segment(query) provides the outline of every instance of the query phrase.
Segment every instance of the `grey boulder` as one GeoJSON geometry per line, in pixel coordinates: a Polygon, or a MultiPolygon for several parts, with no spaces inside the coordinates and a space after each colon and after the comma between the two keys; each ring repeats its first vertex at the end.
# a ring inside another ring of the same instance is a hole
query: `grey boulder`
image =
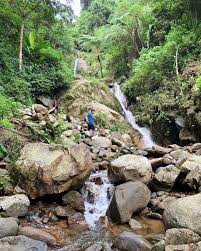
{"type": "Polygon", "coordinates": [[[113,183],[121,183],[129,181],[140,181],[146,184],[151,180],[152,174],[152,169],[151,165],[149,161],[146,157],[129,154],[125,154],[112,161],[108,170],[108,174],[110,179],[113,183]]]}
{"type": "Polygon", "coordinates": [[[163,217],[164,222],[167,229],[172,228],[185,228],[190,229],[195,232],[199,234],[201,234],[201,212],[200,208],[201,202],[201,193],[198,194],[178,199],[174,201],[168,205],[164,212],[163,217]]]}
{"type": "Polygon", "coordinates": [[[17,218],[9,217],[7,218],[0,218],[0,238],[1,238],[9,236],[13,236],[17,235],[18,231],[18,222],[17,218]]]}
{"type": "Polygon", "coordinates": [[[47,251],[48,249],[47,244],[43,242],[31,239],[22,235],[18,235],[20,236],[13,236],[7,237],[0,239],[0,251],[47,251]]]}
{"type": "Polygon", "coordinates": [[[128,182],[118,186],[116,188],[106,213],[112,220],[114,222],[119,222],[124,223],[128,222],[131,218],[133,213],[143,209],[146,207],[150,200],[150,191],[146,185],[141,182],[137,181],[135,182],[128,182]]]}

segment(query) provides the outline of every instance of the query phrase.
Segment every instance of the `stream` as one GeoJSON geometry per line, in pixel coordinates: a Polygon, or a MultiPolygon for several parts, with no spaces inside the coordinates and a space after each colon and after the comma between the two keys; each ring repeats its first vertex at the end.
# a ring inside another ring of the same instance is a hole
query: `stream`
{"type": "MultiPolygon", "coordinates": [[[[96,227],[96,222],[98,222],[99,218],[105,216],[110,200],[108,195],[110,190],[112,190],[113,186],[108,179],[107,170],[101,170],[91,174],[89,178],[86,182],[82,190],[82,194],[85,200],[85,217],[87,222],[92,229],[96,227]],[[95,182],[99,178],[99,185],[95,182]],[[89,198],[92,196],[94,198],[89,198]]],[[[114,83],[114,94],[118,100],[122,108],[125,115],[125,119],[130,123],[133,128],[137,130],[142,134],[144,145],[146,147],[151,147],[155,145],[155,143],[151,137],[151,133],[149,129],[145,127],[141,127],[136,123],[135,118],[131,111],[126,108],[127,101],[126,97],[121,90],[119,83],[114,83]]]]}

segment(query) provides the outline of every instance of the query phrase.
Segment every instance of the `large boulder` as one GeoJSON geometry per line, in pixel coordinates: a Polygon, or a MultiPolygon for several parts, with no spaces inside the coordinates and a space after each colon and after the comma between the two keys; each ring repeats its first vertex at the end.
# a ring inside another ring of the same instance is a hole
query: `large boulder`
{"type": "Polygon", "coordinates": [[[135,181],[137,182],[128,182],[118,186],[116,188],[106,213],[114,222],[119,222],[124,223],[128,222],[131,218],[133,213],[138,211],[141,210],[146,207],[150,200],[150,191],[146,185],[139,181],[135,181]]]}
{"type": "Polygon", "coordinates": [[[9,217],[7,218],[0,218],[0,238],[6,237],[9,236],[13,236],[17,235],[18,231],[18,222],[17,218],[9,217]]]}
{"type": "Polygon", "coordinates": [[[152,245],[146,240],[141,236],[131,232],[124,231],[116,236],[115,237],[113,241],[113,246],[121,250],[128,251],[149,251],[152,249],[152,245]]]}
{"type": "Polygon", "coordinates": [[[166,228],[185,228],[190,229],[195,232],[199,234],[201,234],[201,212],[200,208],[201,202],[201,193],[198,194],[179,199],[169,204],[167,208],[165,210],[163,216],[164,221],[166,228]]]}
{"type": "Polygon", "coordinates": [[[25,146],[21,151],[21,155],[17,161],[14,170],[18,172],[19,184],[27,193],[32,199],[49,194],[55,194],[70,190],[74,188],[79,188],[84,182],[89,175],[93,167],[92,162],[91,154],[86,145],[82,143],[80,144],[75,144],[71,146],[67,149],[60,145],[50,145],[42,143],[30,143],[25,146]]]}
{"type": "Polygon", "coordinates": [[[125,154],[112,161],[108,170],[108,174],[110,179],[113,183],[121,183],[129,181],[140,181],[146,184],[151,180],[152,174],[152,169],[151,165],[149,161],[146,157],[129,154],[125,154]]]}
{"type": "Polygon", "coordinates": [[[112,146],[112,144],[111,140],[105,137],[100,136],[98,137],[93,137],[92,140],[92,145],[96,148],[98,149],[103,148],[108,148],[112,146]]]}
{"type": "Polygon", "coordinates": [[[23,194],[15,194],[17,195],[10,196],[6,196],[0,197],[0,209],[4,211],[5,211],[8,216],[16,217],[20,216],[24,216],[26,215],[28,211],[28,207],[30,206],[30,202],[27,196],[23,194]]]}
{"type": "Polygon", "coordinates": [[[20,236],[13,236],[7,237],[0,239],[0,251],[47,251],[48,249],[47,244],[43,242],[31,239],[22,235],[18,235],[20,236]]]}
{"type": "Polygon", "coordinates": [[[154,183],[160,187],[161,187],[168,189],[172,189],[180,173],[180,170],[176,167],[173,165],[168,165],[170,166],[162,167],[157,169],[155,174],[154,176],[153,183],[154,183]]]}

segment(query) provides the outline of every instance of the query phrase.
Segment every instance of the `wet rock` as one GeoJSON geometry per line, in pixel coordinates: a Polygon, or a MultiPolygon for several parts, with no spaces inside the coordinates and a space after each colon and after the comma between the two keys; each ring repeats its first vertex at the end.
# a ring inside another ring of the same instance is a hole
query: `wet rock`
{"type": "Polygon", "coordinates": [[[105,137],[98,136],[100,137],[93,137],[92,140],[92,144],[95,148],[99,149],[103,148],[107,148],[111,147],[112,143],[111,140],[105,137]]]}
{"type": "Polygon", "coordinates": [[[119,222],[124,223],[128,222],[131,218],[133,213],[137,211],[141,210],[146,207],[150,200],[150,191],[146,185],[145,186],[142,182],[136,181],[138,182],[128,182],[121,185],[117,186],[114,193],[106,214],[115,222],[119,222]]]}
{"type": "Polygon", "coordinates": [[[108,170],[108,174],[110,179],[113,183],[122,183],[128,181],[140,181],[146,184],[147,183],[151,180],[152,174],[152,170],[151,165],[149,161],[146,157],[133,155],[131,154],[127,154],[122,156],[121,156],[111,162],[111,164],[108,170]]]}
{"type": "Polygon", "coordinates": [[[115,237],[113,241],[113,246],[121,250],[130,251],[149,251],[152,249],[152,245],[141,236],[139,235],[137,235],[131,232],[128,232],[124,231],[115,237]]]}
{"type": "Polygon", "coordinates": [[[44,242],[31,239],[22,235],[18,235],[20,236],[13,236],[7,237],[0,239],[0,250],[3,251],[42,251],[47,251],[48,249],[47,244],[44,242]]]}
{"type": "Polygon", "coordinates": [[[45,242],[46,243],[49,245],[53,245],[53,246],[57,244],[56,238],[51,234],[41,229],[28,226],[24,227],[21,227],[20,226],[18,235],[23,235],[32,239],[45,242]]]}
{"type": "Polygon", "coordinates": [[[59,206],[58,205],[55,209],[56,216],[61,217],[66,217],[67,215],[65,207],[59,206]]]}
{"type": "Polygon", "coordinates": [[[173,165],[168,165],[170,166],[162,167],[156,170],[156,174],[155,172],[153,183],[154,182],[161,187],[167,188],[171,189],[174,186],[177,179],[180,173],[180,170],[176,167],[173,165]]]}
{"type": "Polygon", "coordinates": [[[69,192],[62,197],[62,199],[63,203],[78,211],[83,212],[85,211],[84,200],[82,196],[79,192],[75,191],[71,191],[69,192]]]}
{"type": "Polygon", "coordinates": [[[193,232],[193,231],[189,229],[179,228],[181,229],[173,228],[172,229],[168,229],[165,234],[165,241],[166,245],[179,245],[191,243],[196,243],[200,241],[201,239],[201,238],[198,234],[193,232]]]}
{"type": "Polygon", "coordinates": [[[164,221],[166,228],[185,228],[190,229],[195,232],[199,234],[201,234],[201,212],[200,208],[201,200],[201,193],[198,194],[178,199],[170,204],[169,205],[165,210],[163,216],[164,221]]]}
{"type": "Polygon", "coordinates": [[[16,217],[20,216],[24,216],[26,215],[28,211],[28,207],[30,206],[30,202],[27,196],[23,194],[16,194],[18,195],[0,197],[0,208],[4,211],[5,211],[8,216],[16,217]]]}
{"type": "Polygon", "coordinates": [[[82,143],[78,144],[74,144],[67,149],[60,145],[52,145],[41,143],[31,143],[26,145],[21,151],[21,155],[17,161],[14,168],[19,174],[19,184],[26,192],[32,199],[49,194],[55,194],[81,187],[81,186],[89,175],[93,167],[92,161],[91,154],[89,150],[86,145],[82,143]]]}
{"type": "Polygon", "coordinates": [[[91,182],[93,182],[97,185],[102,185],[103,183],[102,179],[100,178],[102,177],[95,177],[91,179],[91,182]]]}
{"type": "Polygon", "coordinates": [[[0,238],[6,237],[9,236],[13,236],[17,235],[18,231],[18,222],[17,218],[9,217],[7,218],[0,218],[0,238]]]}
{"type": "Polygon", "coordinates": [[[130,219],[129,221],[129,225],[131,229],[135,232],[136,231],[142,230],[144,228],[142,224],[136,220],[134,219],[130,219]]]}

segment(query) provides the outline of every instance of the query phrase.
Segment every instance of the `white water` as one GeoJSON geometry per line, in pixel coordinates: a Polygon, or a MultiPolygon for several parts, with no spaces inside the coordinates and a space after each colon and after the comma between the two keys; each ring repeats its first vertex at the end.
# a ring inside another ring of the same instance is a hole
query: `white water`
{"type": "Polygon", "coordinates": [[[121,105],[122,108],[125,114],[125,117],[129,123],[130,123],[132,127],[140,132],[143,138],[145,148],[146,147],[151,147],[155,145],[155,143],[152,138],[151,133],[149,129],[145,127],[141,127],[136,123],[135,118],[131,111],[126,108],[126,105],[127,101],[126,97],[121,90],[120,85],[117,83],[114,84],[115,95],[121,105]]]}
{"type": "Polygon", "coordinates": [[[109,202],[108,194],[110,189],[112,189],[113,186],[108,179],[107,170],[103,170],[105,171],[97,171],[96,173],[92,173],[89,178],[85,183],[85,184],[82,190],[82,194],[84,198],[85,204],[85,217],[86,221],[90,226],[91,228],[95,227],[96,223],[101,216],[105,216],[107,208],[108,208],[109,202]],[[95,184],[94,180],[93,179],[98,177],[102,178],[101,179],[103,184],[95,184]],[[93,195],[93,201],[91,204],[88,200],[88,197],[89,193],[93,195]]]}
{"type": "Polygon", "coordinates": [[[77,57],[75,60],[73,71],[74,77],[76,77],[77,72],[77,68],[79,60],[77,57]]]}

